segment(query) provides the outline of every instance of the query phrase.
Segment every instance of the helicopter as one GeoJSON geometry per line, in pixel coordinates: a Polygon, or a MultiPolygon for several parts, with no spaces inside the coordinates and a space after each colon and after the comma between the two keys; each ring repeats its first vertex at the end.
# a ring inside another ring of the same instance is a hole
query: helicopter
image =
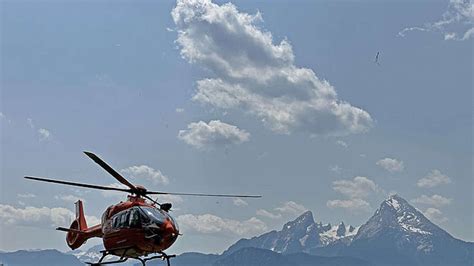
{"type": "Polygon", "coordinates": [[[86,155],[127,188],[121,188],[87,184],[39,177],[25,176],[24,178],[31,180],[102,190],[128,192],[127,201],[109,206],[104,212],[101,218],[101,223],[93,226],[88,226],[84,213],[83,202],[79,199],[75,204],[75,218],[69,228],[59,227],[55,230],[67,232],[66,239],[67,245],[73,250],[78,248],[91,238],[102,238],[105,250],[101,251],[102,257],[96,262],[86,262],[90,265],[104,265],[124,262],[130,259],[138,260],[145,266],[147,261],[158,259],[165,261],[170,266],[170,259],[177,255],[168,255],[164,251],[174,244],[180,234],[178,223],[169,213],[172,207],[172,203],[159,203],[148,195],[167,195],[238,198],[260,198],[260,195],[205,194],[197,193],[183,193],[152,191],[147,190],[144,186],[132,184],[105,162],[93,153],[84,151],[86,155]],[[111,254],[120,258],[110,261],[104,259],[111,254]]]}

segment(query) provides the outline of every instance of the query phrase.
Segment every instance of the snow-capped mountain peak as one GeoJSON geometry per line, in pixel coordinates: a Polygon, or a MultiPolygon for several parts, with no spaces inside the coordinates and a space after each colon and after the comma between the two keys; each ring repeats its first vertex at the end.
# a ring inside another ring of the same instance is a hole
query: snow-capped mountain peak
{"type": "MultiPolygon", "coordinates": [[[[329,223],[325,224],[321,222],[315,222],[311,211],[307,211],[294,220],[289,222],[284,225],[281,231],[273,231],[251,239],[242,239],[232,246],[225,252],[231,252],[243,247],[254,247],[268,249],[281,253],[307,252],[318,247],[324,247],[336,241],[348,238],[352,239],[357,232],[356,228],[352,226],[346,226],[342,221],[339,225],[333,226],[329,223]]],[[[345,242],[349,244],[350,240],[345,242]]]]}
{"type": "Polygon", "coordinates": [[[315,223],[312,212],[311,211],[307,211],[301,215],[294,220],[287,223],[283,226],[282,231],[289,230],[293,230],[296,228],[294,227],[301,228],[307,228],[314,224],[316,224],[315,223]]]}
{"type": "Polygon", "coordinates": [[[379,208],[366,224],[361,227],[358,234],[355,238],[358,239],[372,237],[380,232],[385,231],[384,228],[389,228],[392,230],[399,231],[406,234],[431,235],[437,233],[441,233],[445,232],[431,222],[418,210],[412,206],[404,199],[397,195],[391,195],[389,198],[382,202],[379,208]]]}

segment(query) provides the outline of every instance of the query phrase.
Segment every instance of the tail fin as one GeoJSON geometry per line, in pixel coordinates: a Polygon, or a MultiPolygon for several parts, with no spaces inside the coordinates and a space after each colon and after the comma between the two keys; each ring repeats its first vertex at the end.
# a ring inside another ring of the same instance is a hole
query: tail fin
{"type": "Polygon", "coordinates": [[[75,203],[76,211],[76,218],[71,224],[69,230],[63,230],[63,228],[58,228],[58,230],[67,231],[66,241],[68,245],[72,250],[76,249],[82,245],[86,241],[88,237],[86,236],[85,232],[88,228],[83,209],[83,204],[81,200],[79,200],[75,203]]]}
{"type": "Polygon", "coordinates": [[[78,222],[79,228],[76,228],[81,231],[89,229],[88,228],[87,223],[85,217],[83,208],[83,204],[81,200],[79,200],[75,203],[76,213],[76,219],[78,222]]]}

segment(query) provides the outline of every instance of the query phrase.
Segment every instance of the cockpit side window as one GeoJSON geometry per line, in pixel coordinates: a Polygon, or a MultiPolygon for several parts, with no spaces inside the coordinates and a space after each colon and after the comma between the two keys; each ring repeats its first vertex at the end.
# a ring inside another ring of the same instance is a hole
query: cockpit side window
{"type": "Polygon", "coordinates": [[[141,227],[140,214],[139,210],[136,208],[130,210],[130,218],[129,223],[131,228],[139,228],[141,227]]]}
{"type": "Polygon", "coordinates": [[[128,227],[129,225],[129,213],[130,212],[126,211],[121,214],[120,223],[120,227],[128,227]]]}
{"type": "Polygon", "coordinates": [[[117,216],[113,217],[113,228],[118,228],[120,223],[120,217],[119,215],[115,215],[117,216]]]}

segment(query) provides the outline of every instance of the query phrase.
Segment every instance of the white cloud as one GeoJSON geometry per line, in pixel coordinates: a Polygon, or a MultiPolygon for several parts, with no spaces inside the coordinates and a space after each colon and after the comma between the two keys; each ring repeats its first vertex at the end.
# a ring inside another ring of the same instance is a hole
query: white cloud
{"type": "Polygon", "coordinates": [[[371,180],[366,177],[357,176],[352,180],[340,180],[334,181],[332,186],[333,190],[340,193],[349,199],[339,199],[331,200],[327,201],[326,205],[330,208],[342,208],[348,210],[352,212],[369,211],[371,210],[371,206],[365,199],[369,197],[373,193],[380,192],[384,192],[375,182],[371,180]]]}
{"type": "Polygon", "coordinates": [[[283,205],[279,207],[275,208],[275,210],[281,212],[281,213],[292,214],[298,215],[308,210],[306,207],[293,201],[288,201],[284,203],[283,204],[283,205]]]}
{"type": "Polygon", "coordinates": [[[237,198],[233,199],[233,204],[236,206],[248,206],[248,203],[244,200],[240,198],[237,198]]]}
{"type": "Polygon", "coordinates": [[[71,194],[67,195],[61,194],[62,195],[57,195],[54,197],[57,201],[58,200],[69,202],[77,202],[79,200],[83,200],[81,201],[85,202],[85,200],[81,198],[71,194]]]}
{"type": "Polygon", "coordinates": [[[226,146],[240,144],[249,140],[250,134],[244,130],[242,130],[235,126],[216,120],[211,120],[208,124],[202,121],[195,123],[190,123],[187,130],[179,130],[178,138],[182,140],[186,143],[199,149],[211,149],[218,146],[226,146]]]}
{"type": "Polygon", "coordinates": [[[177,108],[175,109],[176,113],[183,113],[185,111],[184,108],[177,108]]]}
{"type": "Polygon", "coordinates": [[[413,204],[414,203],[429,205],[433,205],[433,206],[438,208],[443,206],[451,204],[452,200],[453,199],[448,198],[435,194],[436,195],[429,196],[423,195],[419,197],[412,200],[413,204]]]}
{"type": "Polygon", "coordinates": [[[432,208],[428,208],[423,214],[430,220],[438,224],[440,224],[444,223],[448,221],[448,218],[443,215],[442,211],[438,210],[440,209],[432,208]]]}
{"type": "Polygon", "coordinates": [[[256,211],[256,215],[272,219],[278,219],[282,218],[282,214],[281,213],[275,214],[263,209],[260,209],[256,211]]]}
{"type": "Polygon", "coordinates": [[[51,132],[48,130],[43,128],[39,128],[41,129],[38,129],[38,133],[40,138],[40,141],[46,141],[51,139],[52,137],[51,132]]]}
{"type": "Polygon", "coordinates": [[[205,234],[220,234],[244,237],[252,236],[258,234],[265,232],[267,228],[266,224],[262,221],[255,217],[253,217],[247,220],[241,221],[223,218],[210,214],[195,215],[191,214],[185,214],[177,217],[178,222],[182,228],[183,233],[194,232],[205,234]]]}
{"type": "MultiPolygon", "coordinates": [[[[55,208],[43,207],[38,208],[38,207],[27,206],[23,208],[19,208],[9,205],[0,204],[0,224],[7,225],[15,225],[36,227],[45,228],[53,228],[59,226],[69,226],[71,222],[75,219],[75,214],[68,209],[59,207],[55,208]]],[[[92,225],[100,224],[100,219],[94,216],[86,216],[86,219],[89,226],[92,225]]]]}
{"type": "Polygon", "coordinates": [[[469,40],[474,34],[474,2],[469,0],[450,0],[448,6],[448,10],[443,14],[441,19],[435,22],[427,23],[423,26],[409,27],[405,28],[397,34],[400,36],[405,37],[407,32],[415,31],[434,32],[438,32],[444,35],[444,40],[469,40]]]}
{"type": "Polygon", "coordinates": [[[400,172],[404,170],[404,165],[403,161],[400,161],[396,159],[389,158],[385,158],[376,162],[376,166],[377,165],[392,173],[396,172],[400,172]]]}
{"type": "Polygon", "coordinates": [[[22,198],[34,198],[37,196],[34,194],[30,193],[27,193],[23,194],[17,194],[17,197],[22,198]]]}
{"type": "Polygon", "coordinates": [[[165,185],[169,183],[169,181],[168,177],[162,174],[160,170],[155,169],[146,165],[141,165],[137,166],[131,166],[121,170],[119,171],[124,174],[129,175],[133,178],[137,180],[135,181],[146,180],[151,181],[154,185],[158,185],[162,184],[165,185]]]}
{"type": "Polygon", "coordinates": [[[337,200],[331,200],[327,201],[327,207],[332,208],[342,208],[352,212],[366,211],[367,212],[371,210],[371,208],[370,204],[366,201],[362,199],[355,198],[353,199],[345,200],[341,200],[335,199],[337,200]]]}
{"type": "MultiPolygon", "coordinates": [[[[38,128],[40,129],[36,130],[37,133],[40,141],[48,141],[52,139],[52,134],[50,131],[50,130],[43,128],[38,128]]],[[[36,126],[32,118],[27,118],[27,120],[26,120],[29,127],[34,130],[36,129],[36,126]]]]}
{"type": "Polygon", "coordinates": [[[338,180],[333,182],[333,190],[337,191],[347,197],[352,199],[361,198],[367,198],[372,192],[376,192],[381,189],[375,184],[375,182],[365,177],[358,176],[351,180],[338,180]]]}
{"type": "Polygon", "coordinates": [[[290,44],[286,39],[275,45],[271,33],[263,30],[254,24],[262,20],[261,14],[250,15],[237,10],[236,6],[230,3],[219,5],[213,3],[209,0],[195,1],[178,0],[176,7],[172,10],[172,16],[177,28],[178,35],[177,42],[181,49],[181,55],[191,63],[196,63],[209,70],[216,77],[199,80],[193,100],[204,104],[223,109],[239,108],[257,117],[272,130],[279,133],[289,134],[293,131],[303,131],[313,135],[343,135],[366,132],[372,126],[373,120],[367,112],[338,99],[336,91],[327,81],[319,79],[311,69],[294,66],[294,55],[290,44]]]}
{"type": "Polygon", "coordinates": [[[85,215],[86,220],[88,227],[90,227],[96,225],[101,224],[101,220],[98,217],[85,215]]]}
{"type": "Polygon", "coordinates": [[[425,177],[418,180],[417,185],[419,187],[431,188],[442,184],[447,184],[451,183],[451,179],[447,176],[443,174],[438,170],[434,169],[425,177]]]}
{"type": "Polygon", "coordinates": [[[171,203],[175,204],[178,203],[182,203],[184,201],[182,197],[177,195],[158,195],[157,200],[158,198],[158,202],[163,203],[171,203]]]}
{"type": "Polygon", "coordinates": [[[336,144],[342,147],[347,148],[348,146],[348,145],[345,141],[339,140],[338,141],[337,139],[336,144]]]}
{"type": "Polygon", "coordinates": [[[52,208],[44,207],[38,208],[29,206],[24,208],[16,208],[12,206],[0,204],[0,223],[8,225],[24,225],[28,226],[49,227],[63,226],[67,224],[73,220],[74,214],[70,210],[63,208],[52,208]]]}
{"type": "MultiPolygon", "coordinates": [[[[102,191],[102,196],[107,197],[125,198],[127,194],[126,192],[116,191],[102,191]]],[[[120,183],[119,183],[115,182],[117,183],[112,183],[106,186],[110,187],[124,189],[129,189],[128,187],[120,183]]]]}

